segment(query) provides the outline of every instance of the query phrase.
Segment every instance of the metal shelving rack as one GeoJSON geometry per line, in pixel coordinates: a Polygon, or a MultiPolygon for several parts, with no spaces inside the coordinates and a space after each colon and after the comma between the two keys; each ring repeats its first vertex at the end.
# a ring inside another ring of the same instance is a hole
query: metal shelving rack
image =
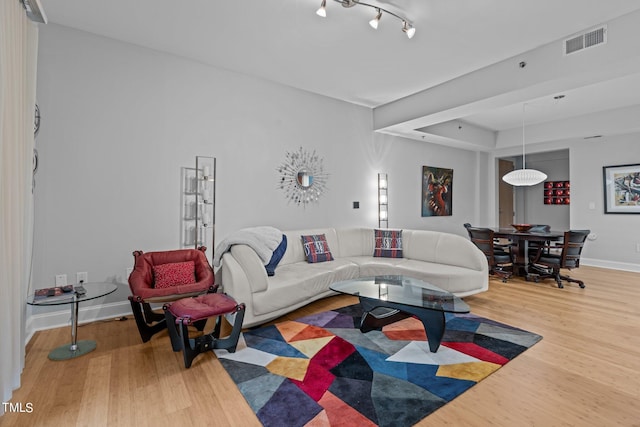
{"type": "Polygon", "coordinates": [[[182,178],[181,243],[182,247],[192,247],[196,248],[203,245],[207,247],[206,255],[212,262],[215,238],[215,207],[216,185],[216,161],[215,157],[197,156],[195,168],[182,168],[182,178]]]}

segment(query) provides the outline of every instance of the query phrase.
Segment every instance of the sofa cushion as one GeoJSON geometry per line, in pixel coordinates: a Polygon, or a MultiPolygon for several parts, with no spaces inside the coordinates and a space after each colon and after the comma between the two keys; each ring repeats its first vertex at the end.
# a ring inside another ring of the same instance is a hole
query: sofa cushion
{"type": "Polygon", "coordinates": [[[402,230],[386,230],[374,229],[375,245],[373,255],[374,257],[403,258],[402,240],[402,230]]]}
{"type": "Polygon", "coordinates": [[[253,313],[259,315],[272,312],[283,307],[292,306],[320,294],[327,293],[331,294],[330,285],[338,281],[356,278],[359,274],[359,267],[343,257],[328,263],[316,263],[310,264],[305,261],[296,263],[279,266],[277,274],[268,278],[268,291],[255,293],[252,295],[253,313]]]}
{"type": "Polygon", "coordinates": [[[282,240],[278,246],[273,252],[272,256],[269,262],[265,267],[268,276],[272,276],[275,274],[275,270],[285,253],[287,248],[287,237],[283,233],[282,240]]]}
{"type": "Polygon", "coordinates": [[[332,261],[333,259],[328,243],[324,234],[318,235],[302,235],[301,237],[304,251],[308,262],[313,263],[332,261]]]}
{"type": "Polygon", "coordinates": [[[195,274],[195,266],[193,261],[184,261],[186,262],[167,263],[153,266],[154,281],[153,282],[154,288],[166,288],[183,285],[196,283],[195,274]]]}
{"type": "Polygon", "coordinates": [[[398,264],[395,268],[393,274],[404,275],[418,279],[437,286],[460,297],[477,293],[479,289],[488,290],[488,276],[487,271],[478,271],[464,267],[421,261],[405,259],[405,262],[398,264]]]}

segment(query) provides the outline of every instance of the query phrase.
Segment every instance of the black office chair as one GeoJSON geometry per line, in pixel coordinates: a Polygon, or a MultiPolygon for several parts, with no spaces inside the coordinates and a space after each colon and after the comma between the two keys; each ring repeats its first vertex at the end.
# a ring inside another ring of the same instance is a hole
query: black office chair
{"type": "MultiPolygon", "coordinates": [[[[503,239],[497,238],[494,237],[494,248],[498,250],[500,250],[504,252],[509,252],[511,247],[513,246],[512,242],[507,239],[503,239]]],[[[467,232],[470,227],[474,227],[469,223],[464,223],[463,225],[467,230],[467,232]]]]}
{"type": "Polygon", "coordinates": [[[499,249],[495,246],[494,239],[494,231],[488,228],[471,227],[465,225],[471,241],[486,255],[489,266],[489,273],[500,277],[505,284],[508,279],[512,277],[513,273],[513,263],[510,252],[499,249]]]}
{"type": "MultiPolygon", "coordinates": [[[[541,241],[531,240],[527,242],[529,258],[536,255],[540,247],[545,246],[550,246],[550,241],[541,241]]],[[[550,225],[535,224],[530,228],[529,232],[550,232],[551,228],[550,225]]]]}
{"type": "Polygon", "coordinates": [[[530,276],[537,282],[541,279],[552,277],[555,279],[559,288],[564,288],[562,280],[578,283],[581,289],[585,287],[584,282],[559,273],[561,269],[568,269],[579,268],[580,258],[581,252],[587,237],[590,233],[590,230],[571,230],[565,232],[562,244],[554,246],[544,245],[539,247],[536,254],[531,259],[532,266],[530,270],[530,276]],[[560,254],[548,251],[555,248],[561,248],[560,254]]]}

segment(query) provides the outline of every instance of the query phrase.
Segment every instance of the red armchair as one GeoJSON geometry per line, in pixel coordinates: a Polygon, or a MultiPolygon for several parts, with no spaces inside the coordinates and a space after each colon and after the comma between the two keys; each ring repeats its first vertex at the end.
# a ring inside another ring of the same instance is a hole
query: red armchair
{"type": "MultiPolygon", "coordinates": [[[[164,314],[153,311],[150,305],[152,303],[162,303],[176,300],[209,292],[214,292],[218,289],[214,282],[214,275],[213,270],[205,254],[206,247],[201,247],[197,249],[187,249],[145,253],[141,251],[133,252],[135,262],[133,270],[128,279],[132,295],[128,297],[130,302],[135,320],[143,342],[147,342],[155,333],[159,332],[167,327],[164,314]],[[156,287],[156,278],[154,274],[154,267],[169,264],[184,263],[193,261],[193,271],[195,283],[176,284],[164,282],[163,287],[156,287]]],[[[197,325],[200,330],[205,324],[197,325]]]]}

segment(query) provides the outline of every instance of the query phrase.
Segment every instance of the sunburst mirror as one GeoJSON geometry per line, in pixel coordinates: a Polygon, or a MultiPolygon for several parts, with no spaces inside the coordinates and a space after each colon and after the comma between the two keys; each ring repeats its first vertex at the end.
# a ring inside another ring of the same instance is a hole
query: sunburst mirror
{"type": "Polygon", "coordinates": [[[279,187],[283,190],[288,201],[304,207],[310,203],[317,203],[320,197],[326,189],[328,175],[324,170],[323,163],[323,159],[318,156],[315,151],[310,152],[300,147],[297,151],[287,152],[285,160],[278,169],[280,176],[279,187]]]}

